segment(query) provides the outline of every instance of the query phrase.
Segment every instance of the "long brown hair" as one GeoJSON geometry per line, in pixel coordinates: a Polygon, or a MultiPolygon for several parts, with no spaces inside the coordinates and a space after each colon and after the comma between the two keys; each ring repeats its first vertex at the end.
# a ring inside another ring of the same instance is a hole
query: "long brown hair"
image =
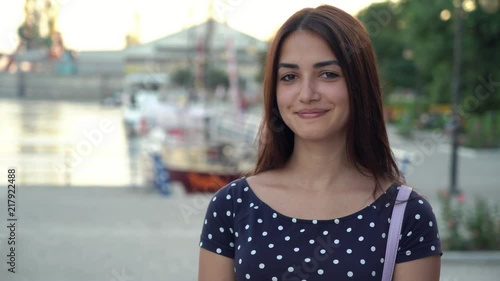
{"type": "Polygon", "coordinates": [[[276,97],[277,67],[283,42],[293,32],[303,30],[315,33],[323,38],[336,56],[343,71],[348,89],[350,113],[347,126],[346,151],[348,158],[361,173],[370,175],[374,177],[377,188],[381,188],[379,181],[382,178],[397,182],[402,182],[400,173],[390,149],[382,111],[381,91],[373,48],[368,33],[359,21],[347,13],[335,7],[325,5],[315,8],[306,8],[297,12],[288,19],[278,31],[272,42],[267,55],[263,85],[264,99],[264,109],[263,118],[259,131],[259,152],[254,174],[269,170],[283,167],[289,159],[293,151],[294,143],[294,134],[283,121],[278,110],[276,97]]]}

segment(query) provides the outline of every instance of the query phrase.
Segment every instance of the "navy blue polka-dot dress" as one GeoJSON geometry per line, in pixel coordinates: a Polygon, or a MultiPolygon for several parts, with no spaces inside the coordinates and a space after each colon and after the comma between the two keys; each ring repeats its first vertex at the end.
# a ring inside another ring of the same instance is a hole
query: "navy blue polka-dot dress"
{"type": "MultiPolygon", "coordinates": [[[[234,259],[234,269],[237,280],[256,280],[260,281],[293,280],[301,281],[330,280],[380,280],[382,274],[387,238],[394,199],[397,193],[398,186],[394,184],[374,202],[365,208],[353,214],[344,217],[327,220],[306,220],[288,217],[275,211],[253,193],[245,178],[230,183],[215,194],[208,207],[201,236],[200,246],[215,253],[234,259]]],[[[442,253],[435,216],[429,203],[413,190],[406,208],[396,263],[404,262],[442,253]]]]}

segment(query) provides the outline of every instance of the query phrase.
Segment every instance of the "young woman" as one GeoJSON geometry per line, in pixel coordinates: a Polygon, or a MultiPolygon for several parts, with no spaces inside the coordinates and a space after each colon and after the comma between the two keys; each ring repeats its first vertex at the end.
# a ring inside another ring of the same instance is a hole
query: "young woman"
{"type": "MultiPolygon", "coordinates": [[[[259,157],[253,176],[237,180],[217,192],[208,206],[200,243],[199,281],[259,280],[381,280],[390,219],[398,187],[403,183],[389,146],[382,111],[381,94],[373,50],[367,32],[356,19],[339,9],[326,5],[313,9],[303,9],[287,20],[274,38],[267,57],[264,85],[264,114],[260,132],[259,157]]],[[[428,202],[413,191],[406,207],[393,280],[399,281],[426,280],[439,280],[441,247],[435,217],[428,202]]]]}

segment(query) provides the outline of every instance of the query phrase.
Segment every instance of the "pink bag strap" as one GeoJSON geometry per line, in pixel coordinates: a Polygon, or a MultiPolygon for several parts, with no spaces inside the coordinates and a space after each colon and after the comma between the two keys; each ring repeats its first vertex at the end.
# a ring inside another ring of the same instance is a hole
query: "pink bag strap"
{"type": "Polygon", "coordinates": [[[392,280],[395,264],[398,246],[399,246],[399,239],[401,232],[402,224],[407,202],[412,191],[413,190],[409,187],[401,184],[394,206],[391,218],[388,237],[385,256],[384,261],[384,266],[382,276],[382,281],[390,281],[392,280]]]}

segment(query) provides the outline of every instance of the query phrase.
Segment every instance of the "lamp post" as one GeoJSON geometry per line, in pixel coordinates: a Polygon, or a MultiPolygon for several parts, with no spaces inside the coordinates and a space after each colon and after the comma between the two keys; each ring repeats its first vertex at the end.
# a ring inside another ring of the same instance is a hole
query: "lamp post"
{"type": "Polygon", "coordinates": [[[455,0],[454,3],[455,7],[454,16],[454,42],[452,82],[452,103],[453,107],[452,120],[452,142],[451,165],[451,171],[450,194],[455,195],[459,194],[459,190],[457,184],[457,179],[458,157],[457,157],[459,130],[461,125],[459,113],[460,87],[461,58],[462,48],[462,17],[463,15],[462,0],[455,0]]]}

